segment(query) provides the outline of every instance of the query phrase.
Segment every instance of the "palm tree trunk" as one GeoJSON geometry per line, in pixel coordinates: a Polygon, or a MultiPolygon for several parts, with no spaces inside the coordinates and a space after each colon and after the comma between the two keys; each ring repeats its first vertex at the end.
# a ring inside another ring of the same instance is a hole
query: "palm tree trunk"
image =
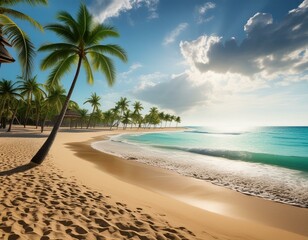
{"type": "Polygon", "coordinates": [[[47,117],[48,114],[46,113],[43,120],[42,119],[41,128],[41,133],[45,132],[44,131],[44,128],[47,117]]]}
{"type": "Polygon", "coordinates": [[[9,127],[7,131],[7,132],[11,132],[11,128],[14,120],[17,113],[18,108],[19,106],[20,100],[18,100],[17,105],[14,111],[12,118],[10,122],[9,127]]]}
{"type": "Polygon", "coordinates": [[[92,120],[92,117],[94,113],[95,109],[95,108],[94,106],[91,114],[87,125],[87,130],[89,128],[91,120],[92,120]]]}
{"type": "Polygon", "coordinates": [[[76,72],[70,88],[68,94],[64,103],[61,111],[51,132],[49,136],[45,142],[39,150],[34,156],[31,160],[32,163],[41,164],[45,158],[49,151],[54,141],[62,122],[68,106],[70,98],[73,92],[75,85],[77,81],[81,66],[82,60],[80,56],[79,59],[76,72]]]}

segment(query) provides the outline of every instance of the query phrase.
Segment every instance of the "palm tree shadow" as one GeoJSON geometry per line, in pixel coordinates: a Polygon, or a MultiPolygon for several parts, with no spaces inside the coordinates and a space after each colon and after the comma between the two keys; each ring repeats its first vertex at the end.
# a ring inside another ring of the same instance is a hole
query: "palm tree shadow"
{"type": "Polygon", "coordinates": [[[9,170],[7,170],[0,172],[0,176],[9,176],[17,173],[24,172],[25,172],[37,166],[38,166],[38,165],[31,162],[26,164],[25,164],[14,168],[9,170]]]}

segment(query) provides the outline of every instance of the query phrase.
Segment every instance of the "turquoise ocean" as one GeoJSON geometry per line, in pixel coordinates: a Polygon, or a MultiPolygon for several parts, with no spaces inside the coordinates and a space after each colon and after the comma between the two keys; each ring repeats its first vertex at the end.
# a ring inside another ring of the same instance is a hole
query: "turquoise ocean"
{"type": "Polygon", "coordinates": [[[220,131],[213,128],[201,127],[188,127],[187,130],[179,132],[161,132],[141,134],[126,134],[114,137],[108,141],[93,143],[94,148],[129,159],[178,172],[183,175],[200,179],[241,192],[245,194],[252,195],[275,201],[308,208],[308,127],[258,127],[247,129],[243,131],[220,131]]]}

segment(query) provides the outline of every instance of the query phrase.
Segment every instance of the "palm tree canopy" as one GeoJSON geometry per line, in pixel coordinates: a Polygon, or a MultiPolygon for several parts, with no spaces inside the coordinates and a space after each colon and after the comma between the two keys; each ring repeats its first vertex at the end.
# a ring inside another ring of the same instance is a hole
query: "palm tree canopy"
{"type": "Polygon", "coordinates": [[[9,8],[9,7],[14,5],[18,3],[27,3],[32,5],[41,4],[47,4],[48,0],[0,0],[0,37],[3,34],[7,36],[13,47],[17,49],[18,53],[18,57],[22,67],[23,78],[30,78],[33,66],[33,61],[35,54],[35,49],[33,44],[30,40],[27,34],[15,23],[11,17],[22,20],[28,21],[31,25],[43,31],[43,27],[39,23],[29,16],[19,11],[9,8]]]}
{"type": "Polygon", "coordinates": [[[37,98],[41,98],[41,97],[46,95],[46,93],[42,90],[43,84],[38,83],[36,78],[38,77],[36,75],[35,77],[24,79],[22,77],[18,77],[20,80],[16,83],[20,84],[20,89],[22,97],[23,96],[27,96],[28,101],[32,101],[33,96],[34,97],[37,98]]]}
{"type": "Polygon", "coordinates": [[[14,84],[11,80],[7,80],[3,79],[4,80],[0,81],[0,92],[1,100],[3,101],[5,100],[14,97],[12,98],[20,97],[20,96],[19,92],[18,94],[19,88],[15,87],[16,81],[14,84]]]}
{"type": "Polygon", "coordinates": [[[134,112],[135,114],[139,114],[140,112],[140,111],[144,109],[142,105],[139,101],[137,101],[133,104],[134,112]]]}
{"type": "Polygon", "coordinates": [[[96,109],[101,105],[100,103],[101,97],[96,94],[97,93],[92,93],[90,98],[89,98],[84,102],[85,103],[83,104],[90,103],[93,108],[96,109]]]}
{"type": "Polygon", "coordinates": [[[94,80],[92,69],[102,72],[105,76],[109,85],[113,85],[115,81],[115,70],[113,62],[107,55],[115,56],[125,62],[128,60],[125,52],[119,45],[109,44],[103,45],[99,43],[109,37],[118,37],[119,35],[117,31],[112,27],[110,27],[96,23],[93,18],[89,13],[85,5],[81,5],[76,20],[67,12],[62,11],[58,13],[57,18],[60,23],[50,24],[45,27],[45,28],[54,32],[64,40],[60,43],[46,44],[40,47],[38,51],[52,51],[41,63],[41,69],[44,70],[52,67],[52,70],[47,81],[50,85],[59,84],[60,79],[71,69],[72,65],[74,65],[81,59],[86,72],[86,78],[88,83],[92,84],[94,80]]]}
{"type": "Polygon", "coordinates": [[[122,112],[123,112],[128,109],[129,104],[129,100],[125,97],[121,97],[119,101],[118,100],[117,105],[122,112]]]}
{"type": "Polygon", "coordinates": [[[56,112],[58,114],[60,111],[66,98],[66,92],[64,88],[60,85],[52,88],[48,88],[48,95],[45,101],[45,103],[47,107],[51,107],[51,105],[56,112]]]}

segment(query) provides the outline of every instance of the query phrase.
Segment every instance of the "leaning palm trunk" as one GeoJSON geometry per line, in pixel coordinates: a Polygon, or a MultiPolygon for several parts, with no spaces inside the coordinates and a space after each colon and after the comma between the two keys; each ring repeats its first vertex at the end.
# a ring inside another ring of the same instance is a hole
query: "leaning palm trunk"
{"type": "Polygon", "coordinates": [[[74,78],[67,96],[65,102],[53,128],[49,136],[45,142],[39,150],[34,156],[31,160],[32,163],[41,164],[48,153],[54,141],[62,122],[68,106],[70,98],[73,92],[79,74],[82,61],[82,57],[79,57],[79,59],[77,69],[74,78]]]}

